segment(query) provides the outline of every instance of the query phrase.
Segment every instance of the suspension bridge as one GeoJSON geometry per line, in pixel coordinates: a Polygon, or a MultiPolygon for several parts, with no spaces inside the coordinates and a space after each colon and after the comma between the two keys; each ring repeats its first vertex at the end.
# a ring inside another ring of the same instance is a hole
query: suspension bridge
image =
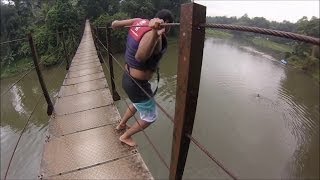
{"type": "Polygon", "coordinates": [[[127,146],[120,143],[119,139],[120,133],[115,130],[115,125],[120,119],[120,115],[117,109],[113,103],[112,97],[97,54],[93,40],[90,26],[87,20],[81,42],[71,64],[60,91],[54,107],[54,112],[50,120],[49,131],[49,136],[44,146],[43,159],[41,163],[41,174],[43,178],[64,179],[76,178],[77,179],[94,179],[98,178],[103,179],[124,179],[128,178],[132,179],[136,178],[141,179],[152,179],[152,177],[136,148],[127,146]],[[121,173],[118,172],[121,168],[121,173]]]}
{"type": "MultiPolygon", "coordinates": [[[[52,104],[39,70],[39,64],[36,50],[31,36],[29,34],[29,40],[35,66],[43,92],[48,104],[49,128],[44,147],[39,178],[43,179],[153,179],[152,175],[142,158],[136,147],[130,147],[121,143],[119,139],[121,132],[114,130],[121,117],[113,101],[124,99],[117,93],[113,71],[113,62],[115,62],[127,73],[122,65],[113,55],[110,49],[112,35],[109,26],[104,27],[94,27],[86,21],[82,38],[70,65],[67,59],[68,70],[58,95],[55,105],[52,104]],[[107,46],[102,42],[96,33],[99,28],[105,29],[107,33],[107,46]],[[111,90],[108,86],[102,66],[103,64],[110,73],[111,90]],[[108,64],[101,54],[101,48],[108,53],[108,64]]],[[[181,22],[164,25],[180,26],[179,59],[177,78],[176,110],[174,117],[167,113],[163,107],[156,102],[158,107],[174,124],[171,161],[169,166],[146,133],[142,131],[146,138],[161,161],[168,170],[170,179],[181,179],[182,177],[190,143],[192,142],[210,159],[216,164],[232,179],[238,179],[238,176],[217,159],[196,139],[192,135],[192,131],[197,103],[205,32],[205,28],[216,28],[252,32],[288,38],[318,45],[320,44],[320,39],[292,33],[259,28],[217,24],[206,24],[206,7],[194,3],[189,3],[181,6],[181,22]]],[[[14,85],[28,74],[30,70],[19,79],[14,85]]],[[[10,162],[4,179],[6,179],[10,166],[10,162]]],[[[12,84],[1,96],[8,92],[12,84]]],[[[26,127],[32,114],[32,112],[25,126],[26,127]]],[[[15,152],[16,148],[11,156],[11,161],[15,152]]]]}

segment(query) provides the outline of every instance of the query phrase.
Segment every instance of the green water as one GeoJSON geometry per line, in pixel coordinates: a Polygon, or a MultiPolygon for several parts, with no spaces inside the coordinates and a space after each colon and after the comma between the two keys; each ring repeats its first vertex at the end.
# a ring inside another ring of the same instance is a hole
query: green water
{"type": "MultiPolygon", "coordinates": [[[[248,51],[229,41],[208,38],[205,43],[204,54],[197,111],[193,134],[209,151],[231,171],[241,178],[286,178],[295,177],[304,178],[319,177],[319,85],[310,77],[297,70],[283,65],[271,60],[266,56],[248,51]]],[[[42,93],[36,76],[34,72],[11,90],[1,100],[1,177],[3,177],[14,146],[29,114],[36,102],[37,97],[42,93]]],[[[45,134],[47,129],[48,121],[44,99],[42,99],[40,106],[32,117],[31,122],[23,136],[18,147],[9,172],[9,177],[21,179],[37,178],[45,134]]],[[[156,99],[173,117],[175,106],[176,76],[178,53],[177,42],[173,41],[169,43],[169,50],[162,60],[160,70],[161,78],[156,99]]],[[[184,175],[187,178],[227,178],[228,176],[193,144],[191,144],[184,175]]],[[[159,109],[159,119],[150,127],[146,131],[168,164],[170,164],[173,125],[159,109]]],[[[134,136],[144,160],[155,178],[168,178],[168,172],[142,133],[134,136]]],[[[66,71],[62,68],[54,68],[44,73],[45,78],[52,97],[56,97],[66,71]]],[[[122,70],[114,62],[117,91],[125,98],[115,103],[122,115],[125,110],[124,100],[129,102],[121,87],[122,70]]],[[[1,80],[1,93],[5,90],[18,77],[1,80]]],[[[123,55],[115,56],[123,63],[123,55]]],[[[155,78],[152,82],[152,87],[155,88],[156,84],[155,78]]],[[[135,120],[130,120],[131,124],[135,120]]]]}

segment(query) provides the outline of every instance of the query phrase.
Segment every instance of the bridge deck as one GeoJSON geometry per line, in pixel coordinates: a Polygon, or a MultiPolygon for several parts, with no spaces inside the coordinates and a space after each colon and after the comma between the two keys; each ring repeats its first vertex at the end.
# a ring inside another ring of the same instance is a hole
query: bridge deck
{"type": "Polygon", "coordinates": [[[55,104],[55,114],[50,118],[49,131],[49,140],[45,143],[41,166],[41,173],[44,179],[57,179],[154,179],[145,164],[140,155],[136,149],[120,143],[119,139],[120,133],[114,130],[116,123],[120,118],[119,112],[114,105],[110,91],[100,63],[97,54],[92,37],[89,23],[86,22],[85,30],[80,44],[59,93],[59,97],[55,104]]]}

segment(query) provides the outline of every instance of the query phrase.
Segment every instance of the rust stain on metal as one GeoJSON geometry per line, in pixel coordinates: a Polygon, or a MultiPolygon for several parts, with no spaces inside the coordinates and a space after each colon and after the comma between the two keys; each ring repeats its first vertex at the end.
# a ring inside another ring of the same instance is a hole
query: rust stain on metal
{"type": "Polygon", "coordinates": [[[112,97],[95,49],[89,24],[87,21],[82,40],[70,66],[70,70],[66,76],[59,93],[59,97],[56,102],[54,115],[51,116],[47,138],[44,144],[44,150],[41,165],[40,177],[44,179],[147,179],[153,179],[152,176],[136,148],[127,146],[119,142],[120,133],[115,130],[116,123],[121,119],[120,115],[113,102],[112,97]],[[121,168],[121,173],[118,172],[121,168]]]}
{"type": "Polygon", "coordinates": [[[198,28],[201,24],[206,22],[206,7],[195,3],[189,3],[181,5],[181,20],[179,43],[179,56],[177,76],[176,106],[175,107],[174,131],[173,135],[171,155],[170,172],[169,179],[182,179],[183,174],[188,152],[190,141],[184,134],[191,134],[192,132],[196,110],[199,87],[201,72],[203,51],[205,34],[204,28],[198,28]]]}

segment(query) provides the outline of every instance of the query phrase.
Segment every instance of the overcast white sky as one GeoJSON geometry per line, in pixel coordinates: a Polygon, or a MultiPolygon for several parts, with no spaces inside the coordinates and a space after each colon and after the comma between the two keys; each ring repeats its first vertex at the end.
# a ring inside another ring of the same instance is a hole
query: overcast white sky
{"type": "Polygon", "coordinates": [[[269,20],[280,21],[287,20],[292,22],[296,22],[296,21],[306,15],[309,19],[313,16],[319,17],[319,0],[314,0],[296,1],[298,0],[290,1],[279,1],[275,0],[265,1],[252,1],[254,0],[249,1],[237,0],[236,1],[228,0],[221,1],[215,0],[208,0],[202,1],[194,0],[196,3],[204,5],[207,7],[207,16],[235,16],[240,17],[246,13],[247,13],[249,17],[264,17],[269,20]]]}

